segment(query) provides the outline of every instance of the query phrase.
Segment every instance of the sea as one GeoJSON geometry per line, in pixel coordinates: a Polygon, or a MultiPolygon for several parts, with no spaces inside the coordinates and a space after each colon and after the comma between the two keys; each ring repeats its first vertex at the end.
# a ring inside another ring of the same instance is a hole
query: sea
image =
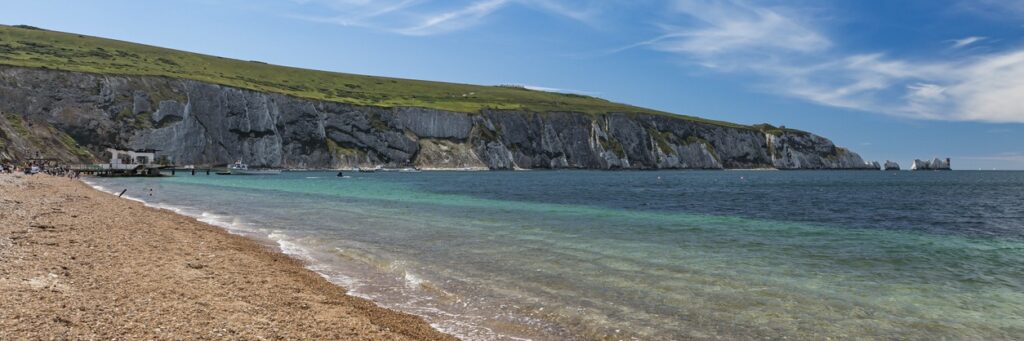
{"type": "Polygon", "coordinates": [[[529,340],[834,339],[984,340],[1024,338],[1024,172],[1000,171],[566,171],[424,172],[349,173],[292,171],[270,176],[191,175],[182,172],[163,178],[90,178],[85,181],[104,192],[119,193],[157,208],[171,210],[255,239],[299,259],[328,280],[382,306],[418,315],[440,330],[468,340],[529,340]]]}

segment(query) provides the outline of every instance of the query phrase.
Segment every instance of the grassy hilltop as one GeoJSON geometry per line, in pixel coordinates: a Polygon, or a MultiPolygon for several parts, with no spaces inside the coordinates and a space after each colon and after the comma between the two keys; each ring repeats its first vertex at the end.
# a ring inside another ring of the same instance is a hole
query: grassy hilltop
{"type": "Polygon", "coordinates": [[[397,106],[412,106],[471,113],[484,109],[512,109],[539,112],[563,111],[594,114],[613,113],[635,113],[673,116],[678,118],[725,126],[749,128],[741,125],[667,113],[613,102],[589,96],[546,92],[506,86],[486,86],[380,77],[313,70],[273,65],[255,61],[243,61],[102,38],[45,30],[27,26],[12,26],[0,25],[0,65],[6,65],[105,74],[182,78],[259,91],[279,93],[304,98],[354,104],[390,107],[397,106]]]}

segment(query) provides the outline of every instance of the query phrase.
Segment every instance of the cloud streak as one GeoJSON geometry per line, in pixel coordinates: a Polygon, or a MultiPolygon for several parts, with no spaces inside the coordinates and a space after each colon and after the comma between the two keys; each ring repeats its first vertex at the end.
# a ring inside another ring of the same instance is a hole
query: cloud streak
{"type": "MultiPolygon", "coordinates": [[[[829,106],[917,119],[1024,123],[1024,106],[1017,97],[1024,92],[1024,48],[999,51],[973,48],[990,37],[971,36],[945,41],[954,53],[937,53],[921,58],[894,57],[892,51],[847,51],[841,42],[828,35],[814,15],[800,9],[743,0],[665,0],[654,7],[663,9],[660,22],[654,20],[655,37],[607,52],[613,53],[640,48],[676,55],[691,65],[718,72],[751,75],[755,87],[764,91],[829,106]]],[[[464,30],[484,24],[503,10],[519,7],[587,24],[601,23],[601,12],[633,5],[617,1],[571,0],[292,0],[302,5],[314,7],[330,15],[300,16],[304,20],[370,28],[410,36],[430,36],[464,30]]],[[[660,16],[646,12],[650,19],[660,16]]],[[[989,8],[999,2],[990,1],[989,8]]]]}
{"type": "Polygon", "coordinates": [[[1001,161],[1009,161],[1013,162],[1024,163],[1024,153],[1018,152],[1007,152],[994,155],[974,156],[966,156],[962,157],[963,159],[976,160],[1001,161]]]}
{"type": "Polygon", "coordinates": [[[419,23],[413,26],[396,30],[396,32],[403,34],[416,36],[429,35],[457,30],[474,25],[483,18],[503,7],[509,4],[509,0],[487,0],[473,3],[465,7],[435,15],[429,16],[424,19],[419,23]]]}
{"type": "MultiPolygon", "coordinates": [[[[664,35],[628,47],[645,46],[654,50],[676,54],[697,65],[717,71],[751,73],[760,78],[760,87],[766,91],[828,106],[881,113],[917,119],[998,122],[1024,122],[1024,106],[1018,98],[1024,93],[1024,49],[991,54],[962,57],[952,60],[915,60],[889,57],[885,52],[845,53],[830,39],[813,25],[813,21],[782,8],[759,7],[740,1],[676,0],[671,9],[689,19],[684,25],[661,24],[664,35]]],[[[953,48],[962,48],[981,41],[984,37],[968,37],[953,42],[953,48]]]]}
{"type": "Polygon", "coordinates": [[[428,36],[453,32],[470,28],[483,23],[499,11],[512,6],[519,6],[585,23],[591,23],[598,13],[598,1],[518,0],[483,0],[461,1],[408,0],[292,0],[298,4],[325,10],[331,14],[304,15],[292,14],[288,17],[314,22],[334,24],[345,26],[370,28],[410,36],[428,36]]]}
{"type": "Polygon", "coordinates": [[[522,87],[530,90],[547,92],[562,93],[575,94],[591,96],[596,96],[600,94],[596,92],[579,90],[558,88],[530,85],[523,85],[522,87]]]}
{"type": "Polygon", "coordinates": [[[1024,153],[1020,152],[1005,152],[992,155],[963,156],[956,158],[965,160],[986,162],[992,164],[999,165],[999,169],[1022,169],[1024,166],[1024,153]]]}
{"type": "Polygon", "coordinates": [[[291,0],[297,4],[308,7],[318,7],[332,14],[326,15],[321,14],[313,15],[287,14],[288,17],[314,22],[334,24],[343,26],[364,27],[371,27],[375,26],[379,18],[400,12],[421,3],[421,0],[306,0],[291,0]]]}
{"type": "Polygon", "coordinates": [[[711,56],[726,53],[746,52],[756,54],[759,49],[765,48],[775,50],[799,52],[808,52],[819,51],[830,46],[831,42],[822,35],[787,17],[776,11],[747,5],[743,3],[699,1],[676,1],[673,7],[675,11],[687,14],[699,19],[703,25],[691,29],[666,25],[662,28],[669,32],[651,45],[662,51],[690,53],[700,56],[711,56]]]}
{"type": "Polygon", "coordinates": [[[952,44],[952,48],[957,49],[962,48],[986,39],[986,37],[975,36],[966,37],[961,39],[957,39],[951,40],[952,44]]]}

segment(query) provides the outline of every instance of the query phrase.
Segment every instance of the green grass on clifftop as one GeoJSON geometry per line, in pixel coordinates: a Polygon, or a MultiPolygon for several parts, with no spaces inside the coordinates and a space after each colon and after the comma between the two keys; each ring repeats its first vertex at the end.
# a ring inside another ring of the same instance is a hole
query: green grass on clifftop
{"type": "Polygon", "coordinates": [[[6,65],[92,73],[145,76],[161,76],[190,79],[253,90],[278,93],[304,98],[354,104],[391,107],[398,106],[411,106],[472,113],[485,109],[511,109],[538,112],[579,112],[592,114],[623,113],[665,115],[712,124],[745,128],[750,127],[730,123],[667,113],[613,102],[589,96],[535,91],[518,87],[484,86],[380,77],[312,70],[272,65],[254,61],[243,61],[162,48],[102,38],[44,30],[28,26],[12,26],[0,25],[0,65],[6,65]]]}

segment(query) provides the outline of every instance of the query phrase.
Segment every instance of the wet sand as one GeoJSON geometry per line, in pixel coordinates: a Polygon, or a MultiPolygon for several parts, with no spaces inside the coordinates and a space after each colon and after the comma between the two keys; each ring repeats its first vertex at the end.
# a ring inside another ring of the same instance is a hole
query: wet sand
{"type": "Polygon", "coordinates": [[[0,174],[0,340],[33,339],[285,339],[352,340],[442,340],[455,338],[432,329],[422,318],[378,307],[370,301],[346,295],[345,291],[272,248],[172,212],[145,207],[140,203],[99,192],[75,180],[38,175],[29,177],[0,174]]]}

